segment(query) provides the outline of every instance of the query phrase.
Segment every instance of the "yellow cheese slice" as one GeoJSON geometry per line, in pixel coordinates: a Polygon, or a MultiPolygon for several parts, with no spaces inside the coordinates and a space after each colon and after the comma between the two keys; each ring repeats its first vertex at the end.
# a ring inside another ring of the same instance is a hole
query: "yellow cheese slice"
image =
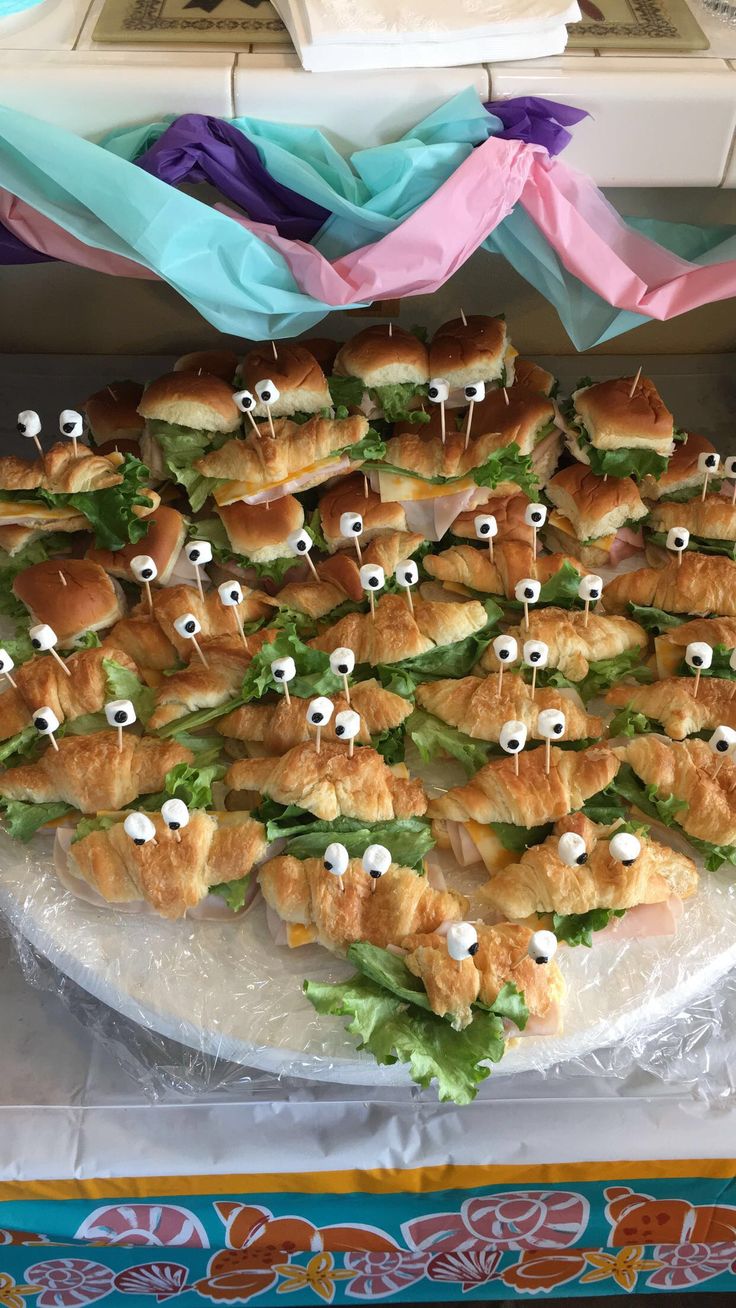
{"type": "Polygon", "coordinates": [[[417,478],[381,471],[378,475],[378,488],[382,502],[393,502],[423,500],[429,500],[461,492],[476,485],[471,479],[467,478],[447,484],[435,485],[417,478]]]}
{"type": "Polygon", "coordinates": [[[297,948],[307,944],[313,943],[317,937],[316,929],[312,926],[307,926],[300,924],[288,924],[286,928],[287,942],[289,948],[297,948]]]}
{"type": "Polygon", "coordinates": [[[517,860],[516,854],[506,849],[490,826],[485,825],[472,820],[467,820],[466,826],[468,833],[479,851],[481,858],[489,873],[497,872],[517,860]]]}
{"type": "MultiPolygon", "coordinates": [[[[579,543],[573,526],[569,519],[557,510],[553,510],[548,519],[550,525],[570,536],[575,544],[579,543]]],[[[616,533],[611,534],[594,539],[595,547],[604,550],[610,550],[615,539],[616,533]]]]}
{"type": "Polygon", "coordinates": [[[226,506],[238,500],[267,491],[271,491],[300,479],[328,473],[331,466],[338,461],[338,456],[333,456],[289,473],[287,477],[265,484],[261,483],[255,484],[240,480],[226,481],[213,492],[216,503],[221,506],[226,506]]]}
{"type": "Polygon", "coordinates": [[[63,524],[79,524],[79,530],[88,525],[86,519],[77,510],[72,508],[47,506],[39,502],[0,501],[0,523],[58,527],[63,524]]]}

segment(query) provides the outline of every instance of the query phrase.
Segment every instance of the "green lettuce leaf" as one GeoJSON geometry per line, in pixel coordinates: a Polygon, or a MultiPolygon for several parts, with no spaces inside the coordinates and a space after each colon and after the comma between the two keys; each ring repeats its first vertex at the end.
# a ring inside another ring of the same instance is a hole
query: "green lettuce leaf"
{"type": "Polygon", "coordinates": [[[387,990],[397,997],[417,1006],[428,1012],[432,1011],[425,987],[420,979],[410,972],[403,958],[392,953],[386,949],[364,941],[350,945],[347,954],[348,961],[355,965],[362,974],[387,990]]]}
{"type": "Polygon", "coordinates": [[[181,746],[188,749],[194,754],[197,767],[206,767],[217,762],[222,753],[223,739],[220,735],[208,736],[200,736],[184,731],[174,733],[173,739],[181,746]]]}
{"type": "Polygon", "coordinates": [[[628,607],[632,618],[648,631],[655,635],[661,634],[669,629],[679,626],[688,620],[687,615],[674,615],[653,607],[641,606],[629,602],[628,607]]]}
{"type": "Polygon", "coordinates": [[[203,507],[209,495],[222,483],[222,479],[209,478],[198,472],[194,467],[195,462],[210,451],[218,448],[229,439],[230,435],[195,430],[157,420],[148,420],[147,425],[149,433],[158,441],[166,467],[176,482],[185,488],[192,508],[195,512],[203,507]]]}
{"type": "Polygon", "coordinates": [[[424,410],[410,407],[417,397],[426,398],[428,391],[428,384],[402,383],[396,383],[370,389],[370,393],[382,410],[385,420],[389,422],[409,421],[413,424],[423,425],[429,423],[430,417],[424,410]]]}
{"type": "Polygon", "coordinates": [[[1,799],[0,804],[0,811],[3,815],[3,824],[10,837],[26,844],[30,840],[40,827],[46,823],[70,814],[75,810],[63,801],[55,801],[43,803],[29,803],[22,801],[1,799]]]}
{"type": "Polygon", "coordinates": [[[296,665],[297,675],[289,684],[290,693],[296,697],[309,698],[313,696],[334,694],[342,689],[342,680],[331,672],[328,655],[324,652],[305,645],[293,630],[283,630],[275,639],[264,644],[254,657],[248,667],[242,685],[242,702],[246,703],[262,697],[266,692],[273,691],[283,694],[283,687],[276,684],[273,679],[270,665],[277,658],[292,656],[296,665]]]}
{"type": "Polygon", "coordinates": [[[681,827],[677,814],[688,807],[687,803],[672,795],[665,797],[658,794],[656,785],[646,786],[628,764],[622,764],[613,785],[620,795],[650,817],[679,831],[701,857],[708,871],[717,871],[725,862],[736,867],[736,846],[714,844],[693,836],[681,827]]]}
{"type": "Polygon", "coordinates": [[[581,945],[590,948],[593,942],[593,933],[603,930],[614,917],[623,917],[625,910],[597,908],[581,914],[560,915],[556,913],[552,915],[552,929],[558,940],[564,942],[573,947],[581,945]]]}
{"type": "Polygon", "coordinates": [[[632,476],[640,483],[647,474],[657,479],[667,469],[668,457],[661,455],[650,449],[630,448],[621,448],[610,450],[602,450],[593,445],[582,419],[575,411],[573,401],[568,401],[563,408],[563,413],[569,426],[577,432],[577,444],[587,457],[592,471],[599,476],[627,477],[632,476]]]}
{"type": "Polygon", "coordinates": [[[521,827],[511,823],[493,822],[489,824],[504,848],[509,851],[519,855],[523,854],[527,848],[538,844],[545,840],[552,830],[552,823],[542,825],[530,828],[521,827]]]}
{"type": "MultiPolygon", "coordinates": [[[[640,662],[642,651],[637,647],[610,658],[592,661],[589,665],[589,670],[584,679],[578,682],[572,682],[558,669],[543,670],[538,676],[538,684],[557,688],[570,687],[576,689],[585,703],[597,696],[624,677],[632,678],[636,683],[647,683],[653,680],[652,671],[640,662]]],[[[526,681],[531,681],[531,669],[524,667],[523,672],[526,681]]]]}
{"type": "MultiPolygon", "coordinates": [[[[703,537],[691,535],[687,549],[694,552],[723,556],[732,559],[736,559],[736,541],[714,538],[703,537]]],[[[663,549],[666,549],[667,532],[654,532],[646,531],[647,540],[663,549]]]]}
{"type": "Polygon", "coordinates": [[[13,736],[0,743],[0,762],[8,766],[18,766],[22,760],[27,759],[34,753],[39,741],[38,734],[33,726],[29,725],[13,736]]]}
{"type": "MultiPolygon", "coordinates": [[[[702,671],[701,676],[706,677],[714,677],[718,679],[736,680],[736,670],[731,668],[730,661],[733,650],[721,644],[717,644],[713,647],[713,660],[710,668],[702,671]]],[[[683,649],[683,660],[677,675],[694,677],[694,671],[685,662],[683,649]]]]}
{"type": "Polygon", "coordinates": [[[114,551],[122,550],[127,544],[139,541],[147,534],[148,529],[145,518],[138,517],[133,510],[137,507],[151,507],[153,501],[143,491],[149,480],[149,471],[142,461],[127,453],[119,470],[124,480],[120,484],[101,490],[63,494],[39,491],[39,496],[52,507],[72,507],[86,517],[95,534],[95,543],[98,548],[114,551]]]}
{"type": "Polygon", "coordinates": [[[216,894],[221,897],[233,912],[238,912],[244,907],[251,882],[252,872],[239,879],[230,882],[220,883],[209,888],[209,893],[216,894]]]}
{"type": "Polygon", "coordinates": [[[404,723],[396,727],[387,729],[372,739],[372,745],[390,767],[404,760],[406,739],[404,723]]]}
{"type": "Polygon", "coordinates": [[[438,646],[420,655],[391,664],[378,665],[374,671],[385,687],[408,698],[413,698],[416,686],[422,682],[450,677],[461,678],[468,674],[478,661],[492,638],[494,630],[502,611],[493,600],[488,599],[483,603],[489,620],[484,627],[474,634],[462,640],[443,646],[438,646]]]}
{"type": "Polygon", "coordinates": [[[437,476],[427,479],[411,468],[399,466],[386,461],[365,463],[361,471],[367,472],[374,471],[391,473],[405,477],[413,477],[429,484],[447,486],[448,493],[452,493],[453,487],[460,480],[471,479],[479,485],[494,488],[504,482],[513,482],[532,498],[535,494],[539,483],[533,470],[531,456],[521,455],[517,443],[510,444],[492,453],[485,463],[460,476],[450,477],[437,476]]]}
{"type": "Polygon", "coordinates": [[[622,735],[631,738],[635,736],[661,730],[661,725],[650,718],[644,713],[634,710],[630,705],[619,710],[609,722],[609,733],[611,737],[622,735]]]}
{"type": "Polygon", "coordinates": [[[68,552],[73,541],[73,533],[51,532],[37,540],[33,541],[11,556],[4,550],[0,549],[0,579],[5,587],[11,585],[16,575],[27,568],[59,553],[68,552]]]}
{"type": "Polygon", "coordinates": [[[212,788],[214,783],[222,779],[227,769],[222,765],[197,766],[183,763],[177,765],[166,774],[163,791],[142,797],[137,801],[137,807],[150,811],[159,810],[167,798],[179,798],[191,809],[207,809],[213,806],[212,788]]]}
{"type": "MultiPolygon", "coordinates": [[[[615,822],[619,822],[626,817],[626,810],[619,795],[615,790],[613,783],[603,790],[590,797],[584,804],[581,811],[592,821],[601,825],[610,825],[615,822]]],[[[621,826],[622,831],[628,826],[621,826]]]]}
{"type": "Polygon", "coordinates": [[[459,760],[469,777],[473,775],[488,761],[490,747],[487,742],[478,741],[421,709],[415,709],[404,725],[407,733],[417,748],[423,760],[427,762],[435,758],[448,755],[459,760]]]}
{"type": "Polygon", "coordinates": [[[359,378],[334,375],[328,379],[328,385],[334,406],[342,406],[346,408],[357,407],[361,405],[365,389],[363,382],[359,378]]]}
{"type": "Polygon", "coordinates": [[[96,831],[102,831],[109,830],[116,822],[115,817],[104,815],[96,815],[81,818],[77,824],[73,838],[71,843],[73,844],[81,840],[96,831]]]}
{"type": "MultiPolygon", "coordinates": [[[[578,590],[582,574],[571,562],[565,561],[561,567],[545,582],[541,585],[539,603],[553,605],[560,607],[569,607],[573,605],[580,605],[578,590]]],[[[503,599],[504,608],[515,611],[520,611],[524,608],[522,603],[514,599],[503,599]]]]}
{"type": "MultiPolygon", "coordinates": [[[[384,823],[366,824],[354,819],[338,818],[333,823],[317,820],[307,813],[303,819],[285,817],[281,820],[273,819],[266,823],[266,837],[268,841],[284,836],[287,840],[286,853],[301,860],[322,856],[329,843],[337,839],[345,845],[350,857],[361,857],[370,843],[382,844],[391,851],[394,861],[401,866],[423,870],[423,859],[434,846],[430,825],[418,818],[393,820],[384,823]]],[[[254,815],[260,816],[262,805],[254,815]]]]}
{"type": "MultiPolygon", "coordinates": [[[[687,503],[701,495],[702,491],[701,484],[689,487],[683,488],[666,494],[659,497],[658,503],[664,502],[687,503]]],[[[709,481],[709,490],[712,486],[715,492],[716,484],[714,481],[709,481]]]]}
{"type": "Polygon", "coordinates": [[[75,650],[80,649],[91,649],[101,647],[102,643],[96,631],[88,631],[77,638],[74,645],[75,650]]]}
{"type": "MultiPolygon", "coordinates": [[[[16,634],[12,637],[0,637],[0,645],[12,658],[18,667],[36,655],[28,634],[28,613],[24,610],[22,619],[16,627],[16,634]]],[[[0,589],[0,600],[3,592],[0,589]]]]}
{"type": "Polygon", "coordinates": [[[105,674],[109,699],[128,699],[133,703],[138,720],[145,724],[153,711],[155,700],[155,692],[149,687],[142,683],[136,674],[119,664],[113,659],[103,658],[102,663],[105,674]]]}
{"type": "Polygon", "coordinates": [[[522,1032],[525,1028],[529,1018],[529,1013],[524,994],[511,982],[506,982],[499,992],[490,1010],[498,1017],[512,1021],[522,1032]]]}

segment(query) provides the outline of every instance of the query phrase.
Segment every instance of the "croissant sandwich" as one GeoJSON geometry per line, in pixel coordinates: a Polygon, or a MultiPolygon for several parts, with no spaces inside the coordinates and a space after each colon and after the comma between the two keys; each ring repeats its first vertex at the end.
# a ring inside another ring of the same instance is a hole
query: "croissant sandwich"
{"type": "Polygon", "coordinates": [[[718,494],[708,494],[704,500],[699,494],[684,503],[660,500],[652,508],[646,524],[647,556],[654,565],[662,561],[662,551],[666,549],[668,532],[673,528],[685,528],[689,533],[688,550],[706,554],[723,555],[731,559],[736,558],[736,505],[732,505],[730,500],[718,494]]]}
{"type": "Polygon", "coordinates": [[[43,705],[51,708],[60,723],[102,711],[110,694],[104,661],[110,660],[134,675],[138,673],[135,663],[122,649],[106,645],[102,647],[77,651],[65,661],[71,675],[67,675],[51,655],[35,657],[14,671],[15,686],[0,691],[0,740],[7,740],[31,725],[33,712],[43,705]]]}
{"type": "MultiPolygon", "coordinates": [[[[289,704],[283,696],[275,703],[252,703],[236,709],[217,723],[217,729],[225,738],[246,742],[249,752],[277,756],[310,739],[310,730],[306,719],[308,701],[292,695],[289,704]]],[[[334,729],[336,715],[351,706],[361,718],[361,727],[355,743],[369,744],[372,738],[401,726],[412,710],[411,702],[385,689],[374,679],[354,684],[350,690],[350,706],[343,694],[333,695],[334,715],[322,733],[322,740],[336,740],[334,729]]]]}
{"type": "Polygon", "coordinates": [[[423,709],[474,739],[497,742],[502,728],[510,720],[524,722],[530,738],[538,738],[537,727],[539,712],[549,708],[563,710],[566,718],[566,740],[598,739],[603,733],[603,721],[579,708],[572,700],[553,689],[537,689],[533,698],[530,688],[519,674],[506,674],[499,686],[499,677],[495,675],[440,680],[419,685],[416,691],[416,702],[423,709]]]}
{"type": "MultiPolygon", "coordinates": [[[[522,626],[508,630],[521,646],[525,640],[543,641],[548,647],[548,667],[557,669],[572,683],[581,683],[604,663],[608,665],[609,684],[635,664],[646,649],[648,638],[643,628],[630,619],[589,613],[587,625],[582,611],[550,607],[543,610],[531,609],[529,613],[529,629],[522,626]]],[[[481,667],[488,671],[498,671],[499,661],[490,645],[481,659],[481,667]]]]}
{"type": "Polygon", "coordinates": [[[375,606],[375,619],[369,614],[356,613],[348,614],[310,643],[328,653],[344,645],[354,651],[357,663],[392,664],[424,654],[436,647],[455,644],[482,630],[488,624],[488,616],[481,602],[460,603],[423,601],[420,597],[414,600],[414,611],[412,615],[403,597],[385,593],[375,606]]]}
{"type": "Polygon", "coordinates": [[[558,554],[540,555],[534,564],[531,551],[505,549],[494,552],[494,562],[491,562],[487,551],[479,546],[457,544],[436,555],[426,555],[423,566],[430,577],[443,582],[447,591],[457,590],[460,594],[477,593],[513,598],[516,584],[525,577],[534,575],[543,585],[554,577],[565,564],[577,569],[577,560],[558,554]]]}
{"type": "Polygon", "coordinates": [[[655,656],[657,675],[661,678],[686,672],[685,655],[687,645],[693,642],[705,642],[713,648],[713,660],[710,671],[711,675],[726,679],[734,676],[736,672],[730,665],[730,658],[736,646],[736,618],[719,618],[707,619],[701,618],[681,623],[665,630],[655,638],[655,656]]]}
{"type": "Polygon", "coordinates": [[[685,552],[679,565],[673,557],[661,568],[645,568],[617,576],[606,585],[602,597],[603,605],[607,613],[626,613],[631,605],[662,610],[669,614],[714,615],[736,618],[736,562],[721,556],[685,552]]]}
{"type": "Polygon", "coordinates": [[[702,679],[695,695],[695,681],[693,677],[669,677],[649,685],[639,686],[618,685],[610,689],[606,696],[607,702],[617,708],[629,710],[631,714],[640,714],[649,719],[650,729],[661,730],[676,741],[704,731],[712,731],[722,724],[736,729],[736,681],[711,677],[702,679]]]}
{"type": "Polygon", "coordinates": [[[36,762],[10,769],[0,775],[0,798],[43,804],[54,801],[64,802],[86,814],[95,814],[103,810],[116,811],[134,803],[140,795],[158,792],[163,788],[167,772],[178,764],[194,762],[191,751],[174,742],[123,733],[121,750],[116,732],[102,731],[86,736],[70,736],[59,739],[57,751],[49,747],[36,762]]]}

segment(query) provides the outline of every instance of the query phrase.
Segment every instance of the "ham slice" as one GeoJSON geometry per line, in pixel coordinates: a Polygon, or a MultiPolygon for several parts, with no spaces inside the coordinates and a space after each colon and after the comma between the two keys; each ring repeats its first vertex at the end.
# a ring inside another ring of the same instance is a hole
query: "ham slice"
{"type": "Polygon", "coordinates": [[[644,542],[642,530],[623,527],[616,532],[609,554],[609,561],[612,566],[644,549],[644,542]]]}
{"type": "Polygon", "coordinates": [[[641,939],[657,936],[674,936],[684,911],[683,903],[676,895],[665,901],[657,903],[639,905],[627,910],[622,918],[613,918],[604,930],[594,934],[594,940],[611,939],[641,939]]]}
{"type": "Polygon", "coordinates": [[[320,484],[329,478],[351,469],[354,463],[346,456],[329,463],[306,470],[290,479],[251,495],[242,497],[244,503],[252,505],[261,504],[274,501],[288,494],[294,494],[320,484]]]}
{"type": "Polygon", "coordinates": [[[520,1031],[513,1023],[509,1023],[510,1032],[515,1036],[549,1036],[558,1034],[561,1030],[561,1014],[560,1005],[556,1002],[552,1002],[548,1010],[543,1016],[537,1015],[530,1015],[524,1031],[520,1031]]]}
{"type": "Polygon", "coordinates": [[[440,541],[458,516],[472,507],[480,490],[485,497],[487,490],[473,485],[451,494],[424,499],[420,499],[400,502],[406,516],[408,530],[424,535],[425,539],[433,541],[440,541]]]}
{"type": "Polygon", "coordinates": [[[458,864],[463,867],[471,866],[482,861],[480,852],[470,836],[464,823],[448,820],[446,826],[453,856],[458,864]]]}

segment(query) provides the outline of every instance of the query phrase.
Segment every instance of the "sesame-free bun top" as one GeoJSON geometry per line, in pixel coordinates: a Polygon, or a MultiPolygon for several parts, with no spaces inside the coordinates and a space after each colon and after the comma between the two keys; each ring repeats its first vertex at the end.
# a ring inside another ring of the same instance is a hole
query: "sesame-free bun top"
{"type": "Polygon", "coordinates": [[[583,421],[592,444],[599,449],[647,448],[666,456],[670,451],[674,432],[674,417],[664,404],[653,382],[644,376],[640,378],[632,395],[630,394],[635,378],[631,376],[610,380],[577,390],[572,394],[576,411],[583,421]]]}
{"type": "Polygon", "coordinates": [[[369,489],[366,496],[363,476],[359,474],[350,474],[336,480],[320,498],[319,507],[322,530],[330,552],[348,546],[348,540],[340,533],[340,519],[343,512],[361,513],[363,520],[363,532],[360,537],[361,546],[383,533],[407,530],[405,511],[399,502],[383,502],[377,493],[369,489]]]}
{"type": "MultiPolygon", "coordinates": [[[[279,399],[269,406],[273,417],[289,416],[297,412],[316,413],[333,405],[326,379],[321,367],[308,349],[297,343],[279,341],[274,343],[256,347],[245,355],[240,365],[240,383],[256,397],[256,384],[267,379],[273,381],[280,393],[279,399]]],[[[258,403],[253,411],[256,416],[265,416],[268,410],[264,404],[258,403]]]]}
{"type": "Polygon", "coordinates": [[[131,568],[131,559],[144,553],[154,559],[157,570],[157,582],[162,585],[167,583],[176,564],[186,535],[186,521],[182,514],[167,505],[159,504],[158,508],[146,518],[147,534],[135,543],[128,543],[121,551],[114,551],[92,548],[87,551],[86,558],[98,564],[110,574],[138,582],[131,568]]]}
{"type": "Polygon", "coordinates": [[[506,322],[501,318],[478,315],[467,317],[465,324],[459,317],[439,327],[431,342],[429,353],[431,376],[444,378],[452,389],[479,381],[490,382],[502,379],[508,342],[506,322]]]}
{"type": "Polygon", "coordinates": [[[388,324],[377,324],[361,331],[341,347],[335,359],[334,371],[337,375],[358,377],[367,388],[404,383],[425,384],[429,381],[429,360],[427,348],[414,334],[394,325],[389,333],[388,324]]]}
{"type": "Polygon", "coordinates": [[[593,473],[587,465],[577,462],[552,476],[545,489],[545,493],[554,506],[569,520],[580,540],[594,539],[614,533],[625,523],[645,517],[648,511],[632,478],[603,478],[593,473]]]}
{"type": "Polygon", "coordinates": [[[287,539],[290,533],[302,529],[304,522],[304,511],[300,501],[288,494],[271,502],[267,509],[263,504],[250,505],[240,501],[217,509],[233,551],[256,563],[265,563],[290,554],[287,539]]]}
{"type": "Polygon", "coordinates": [[[88,559],[63,559],[55,558],[33,565],[18,574],[13,584],[13,593],[28,609],[34,624],[41,623],[50,625],[56,633],[61,645],[69,645],[78,636],[90,630],[98,630],[110,626],[124,615],[125,607],[120,587],[98,564],[88,559]]]}
{"type": "Polygon", "coordinates": [[[705,436],[689,432],[685,443],[676,443],[674,451],[665,470],[657,480],[649,474],[642,480],[641,493],[645,499],[654,500],[681,490],[700,488],[703,482],[703,473],[698,470],[698,458],[701,453],[715,453],[715,447],[705,436]]]}
{"type": "Polygon", "coordinates": [[[89,397],[83,406],[89,427],[97,445],[121,440],[138,442],[145,426],[144,419],[137,410],[143,394],[143,384],[130,380],[113,381],[89,397]]]}
{"type": "Polygon", "coordinates": [[[317,361],[325,374],[331,373],[337,353],[340,347],[340,342],[332,338],[315,336],[311,336],[301,339],[297,343],[309,351],[317,361]]]}
{"type": "Polygon", "coordinates": [[[226,433],[234,431],[241,426],[241,415],[234,401],[232,387],[214,375],[202,373],[174,372],[156,379],[147,387],[139,404],[138,411],[144,418],[179,425],[193,430],[226,433]]]}
{"type": "Polygon", "coordinates": [[[514,366],[514,389],[525,390],[550,396],[555,384],[556,379],[553,374],[533,361],[517,355],[514,366]]]}
{"type": "Polygon", "coordinates": [[[199,374],[206,373],[217,377],[229,384],[233,381],[237,368],[237,357],[234,351],[222,349],[218,350],[205,350],[188,353],[180,357],[174,364],[174,371],[199,374]]]}

